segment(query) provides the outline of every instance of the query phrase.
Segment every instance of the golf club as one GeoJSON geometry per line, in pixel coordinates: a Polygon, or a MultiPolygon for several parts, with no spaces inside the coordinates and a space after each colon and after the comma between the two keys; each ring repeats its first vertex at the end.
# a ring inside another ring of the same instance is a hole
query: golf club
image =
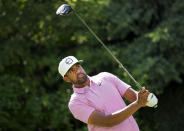
{"type": "MultiPolygon", "coordinates": [[[[63,15],[63,16],[67,15],[71,12],[75,12],[74,13],[77,17],[87,28],[91,33],[99,42],[106,50],[113,58],[119,65],[119,67],[123,69],[134,82],[138,88],[138,89],[142,89],[142,87],[133,77],[123,65],[115,56],[110,50],[103,42],[94,32],[87,24],[76,12],[76,11],[71,8],[72,7],[67,4],[64,4],[62,5],[57,9],[56,14],[59,15],[63,15]]],[[[154,94],[152,93],[150,93],[148,97],[148,101],[147,106],[153,107],[157,107],[158,100],[154,94]]]]}

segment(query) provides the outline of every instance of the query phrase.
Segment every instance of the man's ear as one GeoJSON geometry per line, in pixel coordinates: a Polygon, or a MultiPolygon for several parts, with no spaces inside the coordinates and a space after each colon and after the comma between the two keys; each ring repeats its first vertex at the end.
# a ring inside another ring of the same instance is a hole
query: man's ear
{"type": "Polygon", "coordinates": [[[66,77],[63,77],[63,80],[67,82],[71,82],[71,81],[68,77],[64,76],[66,77]]]}

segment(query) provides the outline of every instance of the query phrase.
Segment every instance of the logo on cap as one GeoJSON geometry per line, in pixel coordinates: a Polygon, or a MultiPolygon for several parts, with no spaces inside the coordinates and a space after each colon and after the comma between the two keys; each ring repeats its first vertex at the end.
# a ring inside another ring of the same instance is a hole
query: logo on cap
{"type": "Polygon", "coordinates": [[[73,60],[71,58],[67,58],[65,61],[65,63],[69,65],[73,63],[73,60]]]}

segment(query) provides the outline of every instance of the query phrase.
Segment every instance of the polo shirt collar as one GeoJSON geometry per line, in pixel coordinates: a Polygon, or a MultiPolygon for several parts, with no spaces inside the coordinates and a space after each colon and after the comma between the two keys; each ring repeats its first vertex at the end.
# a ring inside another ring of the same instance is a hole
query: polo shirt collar
{"type": "Polygon", "coordinates": [[[85,93],[88,89],[89,88],[92,86],[93,86],[94,82],[95,83],[93,79],[92,81],[92,79],[89,75],[88,77],[90,81],[90,86],[86,86],[81,88],[78,88],[74,87],[74,84],[73,87],[74,92],[79,93],[85,93]]]}

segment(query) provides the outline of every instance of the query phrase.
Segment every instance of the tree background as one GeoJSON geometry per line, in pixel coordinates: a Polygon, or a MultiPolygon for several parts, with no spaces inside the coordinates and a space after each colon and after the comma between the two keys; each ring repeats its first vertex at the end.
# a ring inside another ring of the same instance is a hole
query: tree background
{"type": "Polygon", "coordinates": [[[136,89],[134,84],[127,75],[120,69],[116,63],[77,18],[72,13],[66,17],[56,16],[55,12],[60,5],[66,3],[70,4],[113,52],[135,78],[139,82],[157,95],[159,100],[158,108],[142,108],[134,115],[140,127],[141,131],[184,131],[184,106],[183,102],[184,92],[184,64],[183,60],[184,56],[184,0],[12,0],[0,0],[0,131],[14,130],[21,131],[59,131],[63,130],[68,131],[87,131],[86,125],[81,122],[74,119],[68,109],[68,102],[73,91],[70,84],[64,82],[59,74],[57,69],[60,60],[66,56],[73,55],[80,59],[84,60],[83,67],[89,75],[93,75],[105,71],[113,73],[136,89]]]}

